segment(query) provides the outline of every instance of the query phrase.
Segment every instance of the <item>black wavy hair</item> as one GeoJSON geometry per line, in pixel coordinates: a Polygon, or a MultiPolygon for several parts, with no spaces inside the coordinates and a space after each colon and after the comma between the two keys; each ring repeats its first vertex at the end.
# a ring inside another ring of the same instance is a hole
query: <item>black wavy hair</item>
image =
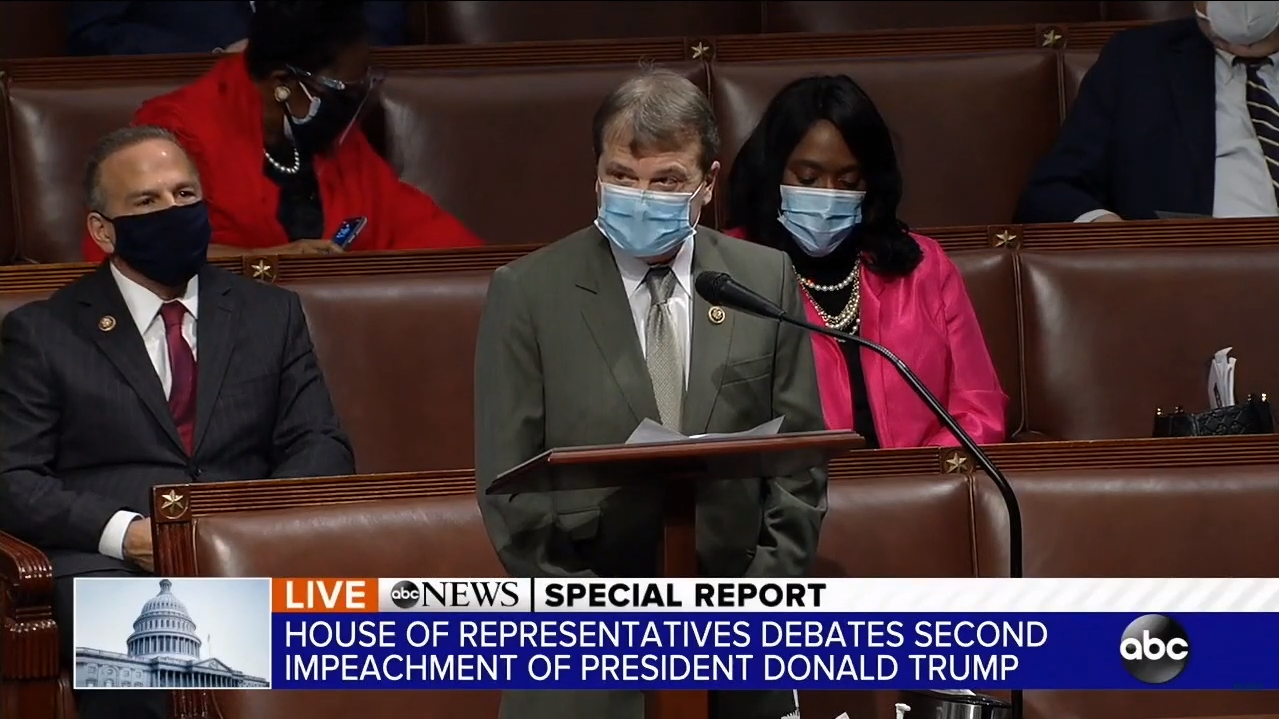
{"type": "Polygon", "coordinates": [[[270,0],[257,2],[249,30],[245,58],[250,75],[258,79],[264,79],[290,65],[306,72],[317,73],[332,65],[341,51],[367,39],[369,31],[361,0],[270,0]]]}
{"type": "Polygon", "coordinates": [[[779,188],[790,155],[817,121],[827,120],[835,126],[858,161],[866,187],[862,221],[855,233],[868,269],[885,276],[908,276],[922,260],[922,251],[896,213],[904,188],[889,128],[866,92],[847,75],[810,76],[791,82],[776,95],[734,161],[728,180],[728,227],[742,229],[751,240],[784,250],[794,242],[778,220],[781,201],[779,188]]]}

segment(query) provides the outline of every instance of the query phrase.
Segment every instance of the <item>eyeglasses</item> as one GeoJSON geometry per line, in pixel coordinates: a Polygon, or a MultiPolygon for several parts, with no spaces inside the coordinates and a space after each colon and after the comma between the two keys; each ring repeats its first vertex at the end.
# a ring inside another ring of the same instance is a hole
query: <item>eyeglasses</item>
{"type": "Polygon", "coordinates": [[[386,73],[380,69],[372,68],[368,70],[365,78],[355,82],[348,82],[334,79],[302,70],[293,66],[285,66],[289,71],[296,76],[314,83],[322,87],[339,92],[355,91],[370,92],[378,87],[386,79],[386,73]]]}

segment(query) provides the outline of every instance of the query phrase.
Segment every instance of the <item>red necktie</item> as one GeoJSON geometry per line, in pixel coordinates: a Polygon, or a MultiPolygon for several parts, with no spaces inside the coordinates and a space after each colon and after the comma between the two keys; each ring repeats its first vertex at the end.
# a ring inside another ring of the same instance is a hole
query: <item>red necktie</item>
{"type": "Polygon", "coordinates": [[[165,326],[171,377],[171,386],[169,396],[169,406],[179,433],[189,454],[193,452],[194,433],[196,409],[196,360],[189,344],[183,335],[183,323],[187,310],[182,303],[174,301],[163,304],[159,310],[165,326]]]}

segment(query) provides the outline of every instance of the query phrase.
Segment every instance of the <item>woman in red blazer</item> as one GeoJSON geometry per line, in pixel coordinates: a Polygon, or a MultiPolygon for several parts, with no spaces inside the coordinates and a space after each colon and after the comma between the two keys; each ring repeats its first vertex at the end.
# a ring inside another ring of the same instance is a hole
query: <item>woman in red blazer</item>
{"type": "MultiPolygon", "coordinates": [[[[241,254],[249,250],[276,253],[325,253],[342,251],[331,240],[345,220],[362,217],[368,220],[349,250],[395,250],[476,246],[483,243],[423,192],[400,181],[392,168],[374,151],[356,122],[370,92],[377,86],[381,76],[370,70],[368,33],[361,2],[307,0],[291,2],[257,2],[245,54],[230,54],[195,83],[144,103],[134,116],[134,124],[160,126],[173,132],[198,167],[214,230],[212,254],[241,254]]],[[[87,236],[83,249],[87,260],[101,260],[103,253],[87,236]]]]}
{"type": "MultiPolygon", "coordinates": [[[[935,240],[911,233],[895,214],[902,194],[902,180],[888,127],[867,94],[847,76],[822,76],[797,80],[780,91],[735,160],[728,182],[730,235],[774,246],[788,253],[799,276],[810,321],[860,335],[887,347],[906,362],[980,444],[1006,440],[1006,396],[1003,392],[961,276],[935,240]]],[[[870,447],[954,446],[958,444],[888,362],[874,352],[814,334],[814,352],[824,415],[830,429],[852,429],[865,436],[870,447]]]]}

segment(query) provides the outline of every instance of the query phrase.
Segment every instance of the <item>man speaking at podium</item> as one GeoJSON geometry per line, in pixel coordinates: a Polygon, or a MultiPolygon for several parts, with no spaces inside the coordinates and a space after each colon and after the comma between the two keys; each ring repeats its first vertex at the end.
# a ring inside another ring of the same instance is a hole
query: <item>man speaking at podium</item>
{"type": "MultiPolygon", "coordinates": [[[[479,329],[476,371],[476,461],[479,501],[489,535],[507,571],[514,577],[650,577],[659,574],[657,550],[663,526],[661,487],[647,486],[490,496],[485,493],[497,476],[548,449],[624,443],[642,420],[650,419],[685,435],[744,431],[781,416],[785,432],[824,431],[810,341],[799,329],[709,306],[693,291],[693,278],[702,271],[726,272],[793,313],[802,314],[798,286],[785,254],[696,226],[715,188],[719,137],[708,99],[694,84],[677,74],[656,69],[626,82],[606,98],[594,119],[598,211],[595,224],[495,271],[479,329]]],[[[813,562],[826,505],[825,468],[791,476],[705,484],[698,488],[696,538],[700,574],[711,577],[789,578],[805,576],[813,562]]],[[[643,719],[645,702],[640,692],[518,692],[503,697],[503,719],[643,719]]],[[[711,694],[711,715],[719,719],[776,719],[796,715],[794,693],[788,691],[711,694]]]]}

